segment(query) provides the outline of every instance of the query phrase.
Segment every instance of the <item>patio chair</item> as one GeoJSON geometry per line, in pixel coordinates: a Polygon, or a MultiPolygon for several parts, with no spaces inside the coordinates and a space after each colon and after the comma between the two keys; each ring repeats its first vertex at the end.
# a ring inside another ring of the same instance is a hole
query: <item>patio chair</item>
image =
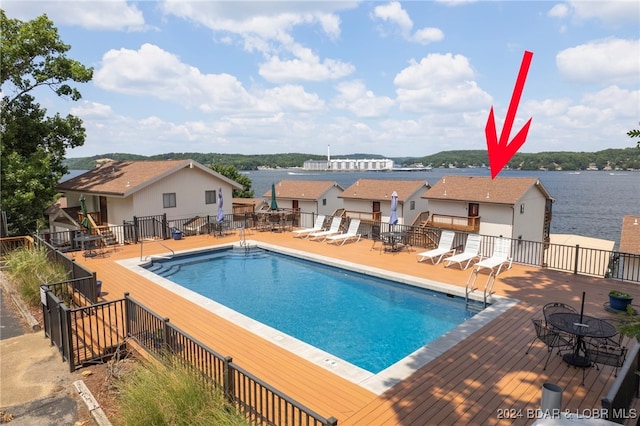
{"type": "Polygon", "coordinates": [[[355,243],[359,241],[361,236],[358,232],[360,224],[360,219],[352,219],[346,232],[341,234],[335,235],[330,235],[325,238],[329,244],[334,243],[342,245],[346,242],[355,239],[355,243]]]}
{"type": "MultiPolygon", "coordinates": [[[[613,336],[604,338],[600,338],[594,337],[588,338],[589,342],[595,345],[602,346],[602,345],[615,346],[619,347],[622,346],[622,342],[624,335],[618,332],[613,336]]],[[[617,329],[617,325],[615,320],[611,319],[604,318],[600,321],[610,324],[612,327],[617,329]]]]}
{"type": "Polygon", "coordinates": [[[492,256],[481,261],[475,264],[475,270],[476,272],[483,268],[488,269],[497,276],[505,264],[508,264],[507,270],[511,268],[512,261],[510,253],[511,251],[511,240],[506,238],[496,238],[494,245],[494,250],[492,256]]]}
{"type": "Polygon", "coordinates": [[[311,233],[322,231],[325,219],[325,215],[317,215],[313,228],[306,228],[292,231],[294,238],[308,238],[311,233]]]}
{"type": "Polygon", "coordinates": [[[332,220],[329,230],[314,232],[309,235],[309,240],[318,240],[323,241],[329,236],[334,235],[339,233],[342,220],[341,216],[335,216],[332,220]]]}
{"type": "Polygon", "coordinates": [[[546,345],[548,352],[547,358],[544,365],[543,370],[545,370],[550,358],[553,349],[557,348],[559,355],[562,348],[571,349],[573,348],[572,342],[569,340],[555,329],[546,326],[542,319],[531,319],[534,326],[536,335],[529,345],[529,346],[525,354],[529,353],[533,345],[538,339],[546,345]]]}
{"type": "Polygon", "coordinates": [[[459,265],[462,270],[466,270],[470,264],[472,260],[473,260],[479,257],[480,246],[481,242],[481,236],[478,234],[468,234],[467,239],[464,250],[460,253],[454,255],[447,258],[446,261],[445,267],[449,267],[451,264],[456,263],[459,265]],[[467,262],[466,263],[463,268],[463,263],[467,262]]]}
{"type": "Polygon", "coordinates": [[[543,305],[543,315],[545,319],[545,325],[552,327],[549,323],[548,319],[550,315],[558,313],[577,313],[576,309],[569,305],[561,302],[551,302],[543,305]]]}
{"type": "Polygon", "coordinates": [[[442,259],[447,253],[451,253],[455,255],[455,250],[453,247],[453,241],[455,236],[455,232],[451,231],[442,231],[439,242],[437,248],[428,251],[422,252],[417,254],[418,262],[422,262],[428,259],[430,259],[434,265],[439,263],[442,259]],[[434,259],[437,258],[437,261],[434,259]]]}
{"type": "Polygon", "coordinates": [[[612,345],[595,345],[587,341],[587,353],[590,360],[599,372],[598,364],[602,365],[606,365],[614,367],[614,376],[617,377],[617,373],[619,369],[624,363],[626,358],[627,348],[622,346],[612,345]]]}

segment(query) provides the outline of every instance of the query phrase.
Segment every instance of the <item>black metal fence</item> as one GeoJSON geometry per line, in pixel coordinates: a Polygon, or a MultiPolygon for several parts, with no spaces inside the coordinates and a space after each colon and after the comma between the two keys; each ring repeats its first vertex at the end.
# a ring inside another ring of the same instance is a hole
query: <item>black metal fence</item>
{"type": "MultiPolygon", "coordinates": [[[[514,263],[571,272],[577,274],[596,276],[640,283],[640,254],[629,253],[541,242],[513,239],[511,252],[514,263]]],[[[206,216],[175,220],[167,220],[166,215],[135,217],[133,221],[121,225],[108,227],[121,243],[129,242],[136,243],[141,239],[159,238],[164,239],[172,238],[173,232],[178,231],[184,236],[214,232],[223,226],[227,229],[249,228],[255,224],[251,213],[226,215],[222,223],[218,221],[216,216],[206,216]]],[[[436,248],[442,230],[438,228],[417,227],[406,225],[391,225],[387,223],[367,220],[361,220],[360,230],[361,236],[375,241],[382,233],[392,231],[403,232],[406,236],[406,243],[417,248],[436,248]]],[[[480,254],[485,258],[492,254],[494,242],[497,237],[483,235],[480,254]]],[[[299,226],[311,227],[315,220],[316,214],[297,212],[296,222],[299,226]]],[[[454,245],[458,250],[462,250],[468,234],[463,232],[455,232],[454,245]]],[[[59,240],[55,233],[48,233],[40,239],[59,240]]],[[[328,223],[332,217],[327,217],[328,223]]]]}
{"type": "Polygon", "coordinates": [[[209,384],[222,390],[230,402],[245,414],[251,424],[264,425],[283,425],[336,426],[338,421],[333,417],[325,418],[317,413],[274,388],[234,363],[231,357],[224,357],[170,323],[168,318],[161,317],[126,294],[123,299],[87,305],[88,300],[77,292],[76,287],[82,279],[42,286],[42,305],[45,334],[58,349],[64,361],[68,363],[71,371],[88,364],[102,362],[126,349],[127,338],[133,339],[139,346],[159,359],[166,361],[166,356],[198,370],[209,384]]]}

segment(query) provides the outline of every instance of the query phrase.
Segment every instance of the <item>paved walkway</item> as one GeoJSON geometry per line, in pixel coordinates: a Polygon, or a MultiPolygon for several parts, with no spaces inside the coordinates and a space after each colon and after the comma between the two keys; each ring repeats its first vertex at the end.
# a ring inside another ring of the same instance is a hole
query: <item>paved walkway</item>
{"type": "Polygon", "coordinates": [[[96,425],[87,408],[78,395],[72,383],[80,378],[79,373],[70,373],[68,366],[62,359],[57,349],[49,344],[42,331],[32,332],[25,321],[19,314],[5,288],[0,285],[0,407],[1,423],[9,422],[13,426],[42,426],[73,425],[96,425]]]}
{"type": "Polygon", "coordinates": [[[23,320],[18,314],[11,304],[12,302],[5,293],[4,289],[0,285],[0,340],[8,339],[14,337],[22,335],[25,333],[27,326],[23,320]]]}

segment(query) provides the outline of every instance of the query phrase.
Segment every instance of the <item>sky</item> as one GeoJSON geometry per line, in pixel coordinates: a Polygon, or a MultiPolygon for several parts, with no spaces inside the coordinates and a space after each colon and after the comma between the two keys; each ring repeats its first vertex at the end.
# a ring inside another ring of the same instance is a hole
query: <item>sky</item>
{"type": "Polygon", "coordinates": [[[421,157],[446,150],[487,150],[485,128],[492,106],[499,138],[526,50],[533,54],[516,112],[510,139],[532,118],[527,140],[518,152],[583,151],[633,147],[636,143],[625,133],[640,126],[640,1],[487,1],[457,0],[392,2],[354,1],[116,1],[2,1],[7,17],[27,21],[45,13],[57,27],[61,40],[72,47],[66,55],[94,69],[92,82],[77,85],[83,96],[78,102],[58,98],[47,88],[32,93],[49,114],[74,114],[82,119],[87,132],[84,145],[67,152],[69,159],[116,152],[149,155],[177,152],[248,154],[304,153],[322,155],[374,154],[390,157],[421,157]]]}

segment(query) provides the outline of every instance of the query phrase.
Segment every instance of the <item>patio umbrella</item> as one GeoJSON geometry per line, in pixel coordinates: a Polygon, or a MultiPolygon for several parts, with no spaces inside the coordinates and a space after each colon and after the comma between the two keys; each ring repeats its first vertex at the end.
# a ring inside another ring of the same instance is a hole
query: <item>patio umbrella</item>
{"type": "Polygon", "coordinates": [[[582,300],[580,314],[580,321],[578,322],[582,323],[583,319],[584,304],[585,300],[585,293],[583,290],[582,296],[582,300]]]}
{"type": "Polygon", "coordinates": [[[223,189],[219,188],[218,195],[218,209],[217,218],[218,222],[220,222],[224,221],[224,216],[225,216],[223,208],[223,197],[222,190],[223,189]]]}
{"type": "Polygon", "coordinates": [[[89,229],[90,231],[91,225],[88,215],[86,204],[85,196],[82,194],[79,199],[80,203],[81,210],[83,215],[82,223],[81,223],[88,231],[89,229]]]}
{"type": "Polygon", "coordinates": [[[276,197],[275,185],[276,184],[272,183],[271,198],[270,210],[277,210],[278,208],[276,197]]]}
{"type": "Polygon", "coordinates": [[[397,201],[398,195],[396,191],[393,191],[391,201],[391,214],[389,220],[389,225],[393,225],[397,224],[398,220],[397,213],[397,201]]]}

